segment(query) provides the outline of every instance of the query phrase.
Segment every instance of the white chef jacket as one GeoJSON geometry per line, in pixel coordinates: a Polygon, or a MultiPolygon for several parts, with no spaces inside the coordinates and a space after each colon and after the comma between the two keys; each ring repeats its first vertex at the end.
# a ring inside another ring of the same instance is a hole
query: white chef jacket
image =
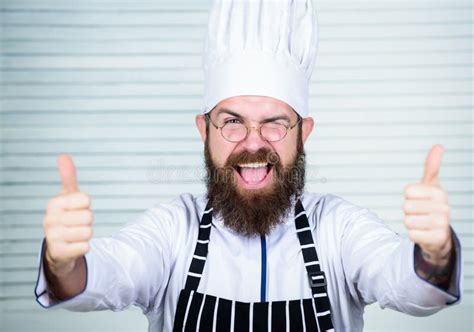
{"type": "MultiPolygon", "coordinates": [[[[326,275],[335,331],[362,331],[364,306],[377,301],[381,307],[387,307],[416,316],[430,315],[460,300],[462,284],[462,269],[459,241],[453,231],[456,254],[455,268],[448,292],[418,277],[414,269],[414,243],[390,229],[379,217],[368,209],[353,204],[337,196],[329,194],[323,195],[305,192],[301,198],[313,235],[321,266],[326,275]]],[[[87,282],[85,290],[71,299],[56,303],[49,295],[43,268],[40,259],[38,279],[35,291],[38,303],[47,308],[64,308],[74,311],[86,311],[108,309],[116,311],[135,305],[141,308],[149,321],[149,331],[171,331],[179,294],[184,285],[196,243],[200,220],[207,202],[205,197],[184,194],[167,204],[158,204],[146,211],[111,237],[92,239],[90,252],[86,254],[87,282]]],[[[208,255],[198,292],[243,302],[259,302],[261,293],[262,254],[261,239],[244,237],[225,227],[221,219],[213,216],[208,255]]],[[[266,301],[311,298],[311,291],[294,223],[293,210],[286,221],[274,229],[266,238],[267,263],[266,270],[266,301]]]]}

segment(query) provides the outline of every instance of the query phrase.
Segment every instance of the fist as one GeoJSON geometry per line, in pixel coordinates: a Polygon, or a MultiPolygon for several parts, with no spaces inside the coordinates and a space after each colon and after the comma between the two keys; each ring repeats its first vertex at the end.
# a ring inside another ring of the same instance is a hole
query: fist
{"type": "Polygon", "coordinates": [[[60,194],[49,200],[47,206],[43,224],[46,240],[45,259],[50,270],[58,274],[62,272],[67,273],[73,269],[76,259],[81,257],[87,253],[89,249],[89,241],[92,236],[92,231],[93,215],[90,209],[91,203],[90,197],[86,194],[79,191],[77,181],[76,170],[71,158],[67,155],[60,155],[58,159],[58,167],[62,184],[62,190],[60,194]]]}
{"type": "Polygon", "coordinates": [[[440,187],[439,178],[439,171],[444,150],[441,145],[434,145],[430,151],[426,159],[423,177],[419,183],[411,184],[405,187],[404,193],[405,199],[403,207],[405,216],[404,223],[407,228],[409,238],[413,241],[418,244],[424,253],[424,257],[432,263],[437,264],[447,256],[452,247],[452,243],[450,227],[450,207],[448,201],[447,193],[440,187]]]}

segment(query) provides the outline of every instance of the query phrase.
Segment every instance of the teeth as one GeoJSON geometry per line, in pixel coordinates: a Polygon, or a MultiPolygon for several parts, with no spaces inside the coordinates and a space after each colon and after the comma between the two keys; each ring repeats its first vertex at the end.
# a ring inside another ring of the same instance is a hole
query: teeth
{"type": "Polygon", "coordinates": [[[266,167],[267,165],[266,163],[262,162],[258,163],[253,163],[239,164],[238,166],[242,168],[257,168],[266,167]]]}

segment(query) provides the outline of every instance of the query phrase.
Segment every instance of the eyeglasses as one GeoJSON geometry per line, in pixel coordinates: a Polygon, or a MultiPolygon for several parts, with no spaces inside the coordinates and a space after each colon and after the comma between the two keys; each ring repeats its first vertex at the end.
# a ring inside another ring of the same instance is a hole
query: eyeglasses
{"type": "Polygon", "coordinates": [[[219,130],[220,129],[222,137],[230,142],[237,143],[245,140],[248,136],[252,128],[256,129],[261,137],[269,142],[276,142],[285,138],[289,130],[290,130],[297,126],[302,119],[299,115],[296,124],[290,125],[286,125],[276,122],[266,122],[256,127],[255,126],[249,127],[244,124],[241,119],[233,118],[225,121],[223,125],[221,126],[216,125],[212,120],[208,112],[206,116],[214,127],[219,130]]]}

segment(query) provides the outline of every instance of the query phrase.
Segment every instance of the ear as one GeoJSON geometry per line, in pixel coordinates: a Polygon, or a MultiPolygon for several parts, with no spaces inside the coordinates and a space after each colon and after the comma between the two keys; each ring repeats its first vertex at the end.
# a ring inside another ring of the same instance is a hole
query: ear
{"type": "Polygon", "coordinates": [[[204,115],[198,114],[195,119],[196,125],[201,137],[201,138],[204,143],[206,139],[206,122],[205,117],[204,115]]]}
{"type": "Polygon", "coordinates": [[[314,122],[313,118],[309,117],[303,119],[302,130],[302,136],[303,142],[304,144],[312,131],[314,126],[314,122]]]}

